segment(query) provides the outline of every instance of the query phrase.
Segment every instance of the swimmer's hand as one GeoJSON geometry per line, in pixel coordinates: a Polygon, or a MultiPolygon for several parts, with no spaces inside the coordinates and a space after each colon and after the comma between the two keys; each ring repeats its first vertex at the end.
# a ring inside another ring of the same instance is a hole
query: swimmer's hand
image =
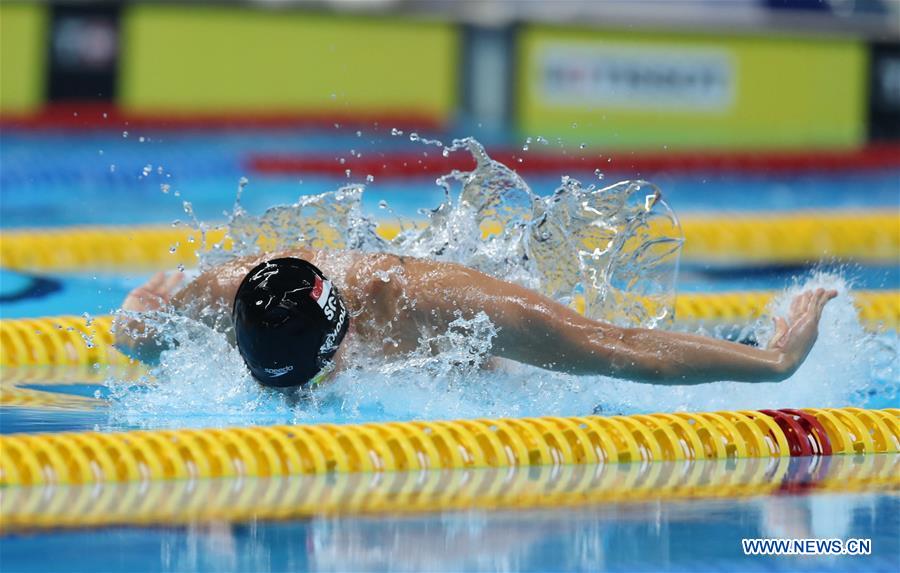
{"type": "Polygon", "coordinates": [[[795,297],[791,304],[788,321],[781,317],[774,317],[775,331],[767,349],[780,353],[781,357],[780,366],[782,370],[781,374],[786,378],[793,374],[804,361],[815,343],[818,333],[818,327],[825,305],[837,296],[837,291],[820,288],[814,291],[807,291],[795,297]]]}
{"type": "Polygon", "coordinates": [[[184,277],[183,273],[178,272],[167,275],[163,272],[157,272],[148,282],[132,290],[126,297],[122,305],[122,310],[134,312],[146,312],[160,309],[171,301],[171,297],[180,285],[184,277]]]}
{"type": "Polygon", "coordinates": [[[161,349],[153,338],[153,333],[147,331],[145,324],[133,314],[159,310],[168,305],[184,279],[183,273],[178,272],[167,275],[163,272],[158,272],[146,283],[132,290],[126,297],[122,305],[122,310],[128,312],[118,315],[115,321],[115,345],[127,353],[142,360],[153,354],[157,354],[161,349]]]}

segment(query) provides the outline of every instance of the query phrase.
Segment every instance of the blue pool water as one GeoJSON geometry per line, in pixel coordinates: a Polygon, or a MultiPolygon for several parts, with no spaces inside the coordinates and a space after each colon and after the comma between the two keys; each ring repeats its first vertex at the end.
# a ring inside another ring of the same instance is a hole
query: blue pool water
{"type": "MultiPolygon", "coordinates": [[[[366,173],[351,173],[350,179],[315,176],[257,176],[247,170],[247,158],[252,154],[277,153],[334,153],[336,165],[340,157],[351,158],[350,150],[364,154],[394,151],[422,151],[423,146],[379,132],[365,133],[360,138],[352,134],[230,133],[202,133],[130,132],[126,139],[118,132],[103,132],[75,136],[65,133],[33,135],[6,131],[0,141],[3,168],[0,172],[0,210],[3,227],[103,224],[161,223],[184,218],[181,200],[191,201],[200,220],[219,220],[223,211],[231,209],[238,180],[246,175],[251,181],[242,201],[248,210],[257,213],[274,204],[293,202],[298,196],[331,191],[343,183],[365,183],[366,173]],[[161,193],[160,184],[171,185],[170,194],[161,193]]],[[[702,211],[784,211],[802,209],[847,209],[899,207],[900,171],[890,170],[847,174],[800,174],[793,176],[647,174],[679,213],[702,211]]],[[[412,180],[376,180],[368,185],[363,205],[376,214],[379,202],[386,199],[397,213],[411,217],[419,208],[436,206],[443,195],[431,176],[412,180]]],[[[561,174],[526,178],[536,192],[548,194],[559,185],[561,174]]],[[[594,181],[593,166],[582,173],[568,173],[586,182],[594,181]]],[[[608,180],[634,178],[634,173],[612,173],[608,180]]]]}
{"type": "MultiPolygon", "coordinates": [[[[896,492],[796,492],[748,498],[603,503],[563,509],[439,512],[416,515],[320,516],[277,522],[253,519],[236,523],[213,521],[188,525],[112,526],[90,529],[5,532],[0,537],[0,564],[4,571],[347,571],[377,570],[670,571],[766,570],[838,571],[850,569],[895,571],[900,565],[900,502],[896,492]],[[746,557],[740,550],[741,537],[872,538],[873,554],[867,557],[746,557]]],[[[198,133],[183,132],[44,134],[5,132],[0,140],[0,227],[4,229],[92,224],[168,223],[184,217],[181,200],[190,200],[201,220],[219,220],[231,209],[238,178],[248,174],[243,162],[249,152],[335,152],[409,149],[410,142],[380,134],[198,133]],[[171,185],[169,194],[159,190],[162,183],[171,185]]],[[[677,212],[820,209],[899,209],[900,173],[891,171],[830,176],[661,176],[655,180],[677,212]]],[[[48,398],[45,406],[0,408],[0,432],[82,430],[181,425],[216,425],[215,419],[125,411],[109,402],[103,372],[89,372],[35,374],[14,388],[48,398]]],[[[2,318],[73,314],[108,314],[145,274],[80,274],[45,276],[1,270],[2,318]]],[[[695,265],[684,268],[678,285],[681,291],[783,289],[808,268],[713,269],[695,265]]],[[[341,178],[252,176],[242,204],[255,213],[273,204],[294,201],[299,195],[330,191],[349,180],[341,178]]],[[[436,206],[443,192],[425,177],[415,181],[374,181],[365,193],[364,208],[376,214],[383,199],[399,214],[412,217],[419,208],[436,206]]],[[[900,265],[826,267],[851,280],[857,289],[900,289],[900,265]]],[[[281,415],[273,409],[242,415],[226,410],[217,424],[246,423],[281,415]]],[[[365,413],[370,418],[388,419],[397,411],[416,412],[416,403],[365,413]]],[[[558,176],[527,179],[536,190],[547,193],[560,183],[558,176]]],[[[689,408],[698,403],[690,394],[666,396],[666,406],[689,408]]],[[[874,395],[868,407],[900,406],[897,396],[874,395]]],[[[645,394],[635,411],[655,402],[646,387],[625,389],[645,394]]],[[[24,377],[4,372],[4,393],[24,377]]],[[[549,403],[523,413],[569,408],[564,404],[549,403]]],[[[813,371],[809,391],[797,395],[814,397],[813,371]]],[[[588,402],[581,413],[590,413],[595,404],[588,402]]],[[[896,347],[896,334],[885,335],[896,347]]]]}

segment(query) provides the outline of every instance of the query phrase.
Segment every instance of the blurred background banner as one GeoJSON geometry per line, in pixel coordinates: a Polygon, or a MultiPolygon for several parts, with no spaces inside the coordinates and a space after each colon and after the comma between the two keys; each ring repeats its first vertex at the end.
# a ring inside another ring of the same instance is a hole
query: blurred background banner
{"type": "Polygon", "coordinates": [[[127,10],[122,25],[125,39],[119,101],[126,111],[139,113],[208,114],[242,113],[266,115],[336,116],[357,115],[375,118],[409,118],[438,123],[448,123],[458,104],[458,30],[450,24],[397,18],[338,16],[322,13],[260,11],[241,7],[209,6],[143,5],[127,10]]]}
{"type": "Polygon", "coordinates": [[[47,100],[46,84],[48,69],[47,63],[48,57],[46,46],[49,38],[49,11],[47,7],[36,3],[30,4],[23,3],[3,2],[0,6],[0,114],[6,116],[38,112],[47,100]]]}
{"type": "Polygon", "coordinates": [[[823,146],[852,147],[865,140],[866,46],[859,40],[753,36],[735,37],[661,33],[608,31],[535,26],[525,28],[519,36],[518,67],[520,83],[518,123],[521,131],[556,136],[574,131],[585,140],[606,145],[629,148],[670,146],[762,148],[823,146]]]}
{"type": "Polygon", "coordinates": [[[2,76],[0,106],[3,122],[76,126],[114,117],[170,126],[179,124],[321,125],[382,122],[433,128],[474,125],[519,137],[563,135],[608,148],[660,150],[664,148],[789,149],[855,149],[871,141],[900,137],[900,6],[894,1],[792,1],[574,2],[390,0],[310,2],[11,2],[0,3],[2,30],[2,76]]]}

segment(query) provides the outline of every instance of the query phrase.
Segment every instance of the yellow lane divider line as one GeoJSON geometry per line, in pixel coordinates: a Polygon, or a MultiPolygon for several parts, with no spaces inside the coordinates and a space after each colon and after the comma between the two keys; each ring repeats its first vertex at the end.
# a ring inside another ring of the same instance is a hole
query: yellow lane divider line
{"type": "MultiPolygon", "coordinates": [[[[900,257],[900,219],[892,212],[861,211],[857,212],[820,212],[747,214],[727,213],[685,216],[682,220],[685,241],[683,260],[696,262],[766,264],[795,264],[837,259],[867,262],[895,263],[900,257]]],[[[196,253],[201,241],[199,233],[189,229],[158,226],[110,227],[77,227],[4,231],[0,236],[0,266],[11,269],[48,270],[127,269],[168,269],[196,263],[196,253]]],[[[382,237],[390,239],[400,231],[396,224],[384,223],[377,228],[382,237]]],[[[224,230],[210,230],[207,236],[207,246],[223,240],[224,230]]],[[[500,228],[485,228],[486,234],[499,232],[500,228]]]]}
{"type": "Polygon", "coordinates": [[[667,414],[467,420],[435,422],[388,422],[338,425],[330,424],[211,429],[133,431],[108,433],[86,432],[0,435],[0,486],[23,486],[242,477],[269,478],[299,474],[352,473],[577,465],[742,458],[772,458],[836,453],[865,454],[900,452],[900,409],[868,410],[853,408],[766,411],[734,411],[675,415],[667,414]]]}

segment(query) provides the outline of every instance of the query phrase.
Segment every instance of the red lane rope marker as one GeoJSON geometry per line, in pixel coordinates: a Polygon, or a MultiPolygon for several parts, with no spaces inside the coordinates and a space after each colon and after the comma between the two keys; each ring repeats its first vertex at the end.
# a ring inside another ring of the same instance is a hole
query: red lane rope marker
{"type": "Polygon", "coordinates": [[[809,436],[815,439],[818,446],[818,455],[831,456],[833,451],[830,440],[824,427],[814,416],[796,409],[781,409],[779,411],[793,417],[805,429],[809,436]]]}
{"type": "Polygon", "coordinates": [[[781,494],[798,494],[811,492],[817,489],[822,476],[827,475],[831,457],[800,457],[791,459],[789,469],[785,474],[778,490],[781,494]]]}
{"type": "Polygon", "coordinates": [[[806,431],[793,417],[776,410],[760,410],[760,412],[774,418],[775,421],[782,430],[790,446],[790,453],[792,457],[801,456],[810,456],[814,455],[809,435],[806,431]]]}
{"type": "Polygon", "coordinates": [[[108,104],[78,103],[74,104],[51,104],[35,113],[22,115],[0,115],[0,128],[11,128],[27,130],[93,130],[129,128],[134,129],[163,129],[167,130],[196,129],[210,130],[231,128],[254,129],[319,129],[335,131],[336,127],[350,129],[362,128],[388,131],[393,127],[437,131],[445,129],[445,121],[428,113],[402,112],[327,113],[327,114],[281,110],[262,112],[245,111],[227,112],[186,111],[178,112],[137,112],[125,110],[108,104]]]}
{"type": "MultiPolygon", "coordinates": [[[[569,155],[562,153],[534,151],[526,152],[497,149],[489,151],[490,156],[524,174],[560,175],[572,172],[586,172],[598,169],[604,172],[627,173],[632,176],[653,173],[746,173],[787,174],[801,172],[834,173],[844,171],[900,169],[900,145],[883,144],[850,151],[705,152],[654,154],[636,152],[612,151],[603,153],[569,155]]],[[[405,178],[439,176],[454,169],[471,170],[476,163],[466,152],[457,152],[446,158],[432,150],[414,152],[391,152],[359,157],[317,154],[262,154],[249,156],[245,163],[248,169],[257,174],[284,175],[304,174],[309,175],[344,176],[347,169],[359,177],[367,175],[383,178],[405,178]]]]}

